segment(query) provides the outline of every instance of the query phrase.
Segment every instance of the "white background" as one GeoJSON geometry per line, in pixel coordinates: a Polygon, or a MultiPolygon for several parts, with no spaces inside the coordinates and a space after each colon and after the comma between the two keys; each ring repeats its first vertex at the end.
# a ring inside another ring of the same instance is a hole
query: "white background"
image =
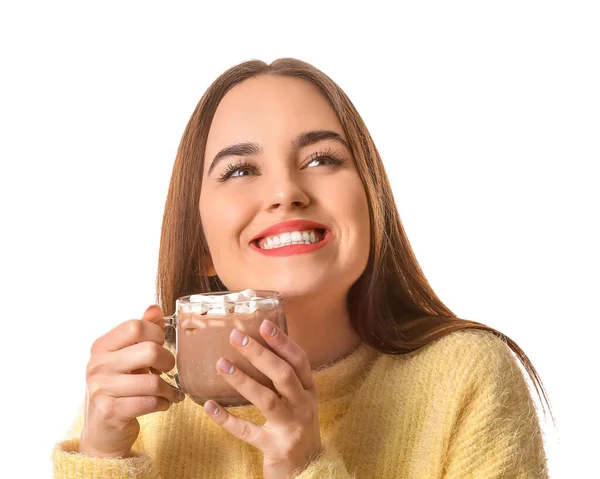
{"type": "Polygon", "coordinates": [[[64,436],[84,396],[84,369],[93,340],[127,318],[138,318],[153,301],[161,219],[174,156],[186,123],[206,87],[227,68],[253,57],[268,62],[280,57],[297,57],[321,69],[345,90],[364,119],[385,162],[407,234],[425,274],[442,300],[460,317],[484,322],[506,333],[525,350],[546,385],[559,427],[543,422],[552,477],[590,477],[597,468],[599,417],[595,386],[598,376],[598,177],[594,170],[600,160],[600,17],[594,1],[500,1],[406,2],[392,8],[374,1],[359,4],[319,2],[210,2],[183,5],[176,2],[16,2],[0,6],[0,204],[2,209],[0,265],[4,344],[2,351],[2,468],[16,468],[11,477],[50,477],[51,446],[64,436]]]}

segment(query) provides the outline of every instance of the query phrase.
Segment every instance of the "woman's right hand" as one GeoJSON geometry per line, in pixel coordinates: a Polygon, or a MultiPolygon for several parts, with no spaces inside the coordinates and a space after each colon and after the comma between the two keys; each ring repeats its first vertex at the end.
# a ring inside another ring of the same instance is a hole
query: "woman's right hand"
{"type": "Polygon", "coordinates": [[[96,340],[92,346],[91,353],[86,372],[86,394],[84,423],[80,439],[79,452],[98,457],[127,457],[133,444],[138,437],[140,428],[137,417],[154,412],[167,410],[173,402],[180,402],[185,396],[168,384],[158,375],[149,371],[168,372],[175,366],[175,359],[173,354],[162,346],[164,342],[164,315],[160,307],[153,305],[145,313],[141,320],[130,320],[124,322],[96,340]]]}

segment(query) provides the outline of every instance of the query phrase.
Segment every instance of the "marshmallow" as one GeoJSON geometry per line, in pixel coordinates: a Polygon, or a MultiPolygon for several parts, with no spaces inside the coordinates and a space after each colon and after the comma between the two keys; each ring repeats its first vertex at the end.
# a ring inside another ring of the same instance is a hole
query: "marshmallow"
{"type": "Polygon", "coordinates": [[[255,302],[251,302],[248,303],[254,303],[253,305],[251,304],[247,305],[243,304],[236,304],[234,313],[238,313],[253,314],[257,309],[255,302]]]}
{"type": "Polygon", "coordinates": [[[236,302],[240,300],[241,293],[234,292],[226,295],[225,295],[229,301],[234,302],[236,302]]]}
{"type": "Polygon", "coordinates": [[[271,299],[265,299],[257,303],[258,309],[261,310],[270,310],[275,308],[277,304],[277,300],[271,299]]]}
{"type": "Polygon", "coordinates": [[[192,303],[190,304],[184,304],[181,309],[183,313],[188,313],[186,314],[192,313],[192,315],[199,316],[204,314],[212,307],[208,304],[204,303],[192,303]]]}
{"type": "Polygon", "coordinates": [[[228,295],[216,295],[214,296],[207,296],[207,303],[219,305],[226,305],[232,301],[228,298],[228,295]]]}
{"type": "Polygon", "coordinates": [[[230,301],[227,295],[222,295],[224,294],[219,295],[201,294],[196,294],[191,296],[190,297],[190,302],[218,303],[222,304],[230,301]]]}
{"type": "Polygon", "coordinates": [[[202,294],[196,294],[190,296],[189,301],[193,303],[196,302],[202,302],[206,301],[206,296],[202,294]]]}
{"type": "Polygon", "coordinates": [[[266,299],[258,297],[256,291],[251,289],[247,289],[240,292],[233,292],[225,295],[221,294],[214,295],[208,294],[196,294],[190,296],[190,302],[195,304],[184,306],[183,310],[186,311],[190,310],[197,314],[205,314],[209,316],[225,316],[236,313],[245,314],[252,314],[259,310],[269,310],[274,308],[279,302],[275,299],[266,299]]]}
{"type": "Polygon", "coordinates": [[[241,301],[245,300],[249,300],[254,297],[256,297],[256,292],[251,289],[247,289],[242,291],[239,293],[239,300],[241,301]]]}

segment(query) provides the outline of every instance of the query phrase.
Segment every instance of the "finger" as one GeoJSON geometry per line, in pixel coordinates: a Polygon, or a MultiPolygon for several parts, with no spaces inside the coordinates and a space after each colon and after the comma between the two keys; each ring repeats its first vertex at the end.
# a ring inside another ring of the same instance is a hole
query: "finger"
{"type": "Polygon", "coordinates": [[[226,381],[244,397],[258,408],[265,418],[272,420],[285,420],[289,415],[289,411],[285,406],[282,400],[275,392],[256,381],[240,369],[231,364],[226,358],[220,358],[217,362],[217,371],[226,381]]]}
{"type": "Polygon", "coordinates": [[[88,381],[87,390],[90,397],[96,397],[99,395],[108,395],[116,398],[121,397],[152,396],[162,397],[172,402],[179,402],[184,399],[184,395],[161,378],[154,374],[141,374],[137,375],[125,374],[118,374],[116,375],[105,375],[93,378],[92,380],[88,381]]]}
{"type": "Polygon", "coordinates": [[[204,408],[208,415],[216,423],[231,434],[241,440],[261,450],[266,447],[263,437],[263,431],[261,427],[250,421],[236,417],[215,402],[211,400],[204,403],[204,408]]]}
{"type": "Polygon", "coordinates": [[[292,404],[303,402],[305,398],[302,395],[304,388],[293,367],[285,360],[265,347],[257,341],[234,328],[230,335],[231,344],[257,368],[261,372],[271,380],[279,393],[292,404]]]}
{"type": "MultiPolygon", "coordinates": [[[[147,321],[157,325],[163,330],[163,339],[164,337],[164,314],[162,310],[158,305],[155,304],[148,307],[142,317],[142,321],[147,321]]],[[[160,374],[160,372],[153,368],[149,368],[149,370],[142,369],[137,371],[142,371],[143,373],[147,373],[160,374]]],[[[137,373],[134,370],[132,373],[137,373]]]]}
{"type": "Polygon", "coordinates": [[[144,368],[153,369],[162,372],[170,372],[175,366],[175,357],[171,352],[154,342],[150,341],[144,341],[112,353],[114,363],[117,372],[126,373],[139,368],[144,368]]]}
{"type": "Polygon", "coordinates": [[[145,312],[142,318],[143,321],[147,321],[157,325],[162,328],[164,328],[164,321],[163,317],[165,316],[160,306],[156,305],[151,305],[145,312]]]}
{"type": "Polygon", "coordinates": [[[161,372],[166,372],[171,371],[175,365],[175,359],[172,353],[156,343],[152,341],[144,341],[113,352],[101,353],[97,354],[90,361],[88,367],[88,376],[92,375],[98,372],[105,373],[129,373],[133,372],[140,373],[137,370],[143,369],[144,373],[148,373],[149,368],[153,368],[161,372]]]}
{"type": "Polygon", "coordinates": [[[137,343],[145,341],[151,341],[161,345],[164,343],[164,332],[161,327],[148,321],[143,321],[134,319],[123,322],[107,333],[96,340],[92,346],[92,354],[99,352],[116,351],[137,343]]]}
{"type": "Polygon", "coordinates": [[[114,406],[115,411],[119,411],[119,414],[127,418],[134,418],[159,411],[165,411],[169,409],[172,403],[172,402],[162,397],[154,396],[139,396],[135,397],[120,397],[114,399],[114,406]]]}
{"type": "Polygon", "coordinates": [[[279,328],[266,319],[261,325],[260,329],[261,335],[267,342],[267,343],[275,352],[279,356],[289,364],[294,370],[305,390],[316,393],[316,388],[309,360],[304,350],[294,341],[290,338],[279,328]]]}

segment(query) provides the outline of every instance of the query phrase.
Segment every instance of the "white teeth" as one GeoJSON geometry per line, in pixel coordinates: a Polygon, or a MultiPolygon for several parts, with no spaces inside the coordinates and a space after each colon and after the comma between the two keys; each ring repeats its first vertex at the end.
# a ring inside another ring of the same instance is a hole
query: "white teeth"
{"type": "Polygon", "coordinates": [[[287,232],[286,233],[282,233],[278,236],[280,236],[280,240],[282,244],[291,243],[291,233],[287,232]]]}
{"type": "Polygon", "coordinates": [[[259,247],[266,250],[294,244],[312,244],[317,242],[318,240],[314,230],[310,230],[306,231],[297,231],[287,232],[265,238],[259,242],[259,247]]]}

